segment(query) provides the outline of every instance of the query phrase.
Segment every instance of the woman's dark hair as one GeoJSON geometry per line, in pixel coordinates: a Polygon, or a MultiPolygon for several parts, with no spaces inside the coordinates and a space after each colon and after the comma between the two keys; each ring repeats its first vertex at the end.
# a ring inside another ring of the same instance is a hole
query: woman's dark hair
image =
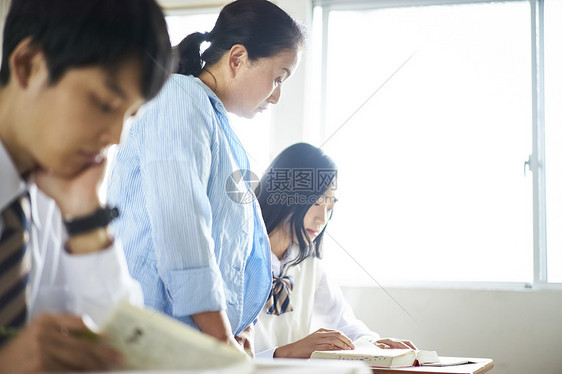
{"type": "Polygon", "coordinates": [[[198,76],[202,71],[204,66],[211,66],[218,62],[224,54],[237,44],[244,45],[248,52],[249,59],[253,61],[258,59],[271,57],[283,51],[297,49],[304,41],[305,37],[303,29],[285,12],[276,5],[267,0],[237,0],[225,6],[221,11],[213,29],[208,33],[196,32],[185,37],[175,49],[178,65],[176,72],[180,74],[198,76]],[[200,55],[200,48],[203,41],[210,41],[210,46],[200,55]]]}
{"type": "Polygon", "coordinates": [[[171,47],[163,13],[154,0],[13,0],[4,26],[2,53],[3,58],[0,70],[0,86],[5,86],[10,80],[9,58],[18,44],[26,38],[31,38],[31,43],[42,51],[45,56],[51,84],[55,84],[69,69],[97,65],[110,70],[116,69],[125,59],[132,57],[138,59],[141,65],[141,94],[147,101],[155,96],[164,84],[171,70],[171,47]]]}
{"type": "Polygon", "coordinates": [[[291,232],[291,237],[296,236],[299,247],[299,252],[296,258],[288,264],[285,269],[298,264],[310,256],[321,257],[323,236],[326,228],[312,242],[309,237],[304,226],[304,218],[308,211],[335,182],[337,175],[337,167],[331,158],[318,148],[306,143],[297,143],[287,148],[279,154],[269,166],[256,189],[256,193],[268,234],[272,233],[275,229],[282,226],[288,222],[291,232]]]}

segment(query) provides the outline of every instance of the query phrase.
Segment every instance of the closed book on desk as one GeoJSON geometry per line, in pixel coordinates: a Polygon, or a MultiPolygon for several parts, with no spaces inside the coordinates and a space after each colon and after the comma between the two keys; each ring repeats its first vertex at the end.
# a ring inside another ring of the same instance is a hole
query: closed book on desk
{"type": "Polygon", "coordinates": [[[247,355],[166,315],[156,311],[138,308],[122,301],[113,311],[102,328],[102,333],[108,337],[109,344],[125,356],[127,369],[158,370],[201,370],[233,366],[233,372],[239,373],[252,372],[252,365],[247,355]]]}
{"type": "MultiPolygon", "coordinates": [[[[354,341],[355,349],[351,350],[319,351],[312,352],[311,359],[359,360],[370,366],[375,367],[393,368],[398,367],[407,367],[417,365],[440,366],[445,365],[440,360],[436,352],[431,351],[404,349],[383,349],[379,348],[375,345],[376,341],[373,338],[364,336],[354,341]]],[[[466,363],[466,360],[447,364],[459,364],[466,363]]]]}

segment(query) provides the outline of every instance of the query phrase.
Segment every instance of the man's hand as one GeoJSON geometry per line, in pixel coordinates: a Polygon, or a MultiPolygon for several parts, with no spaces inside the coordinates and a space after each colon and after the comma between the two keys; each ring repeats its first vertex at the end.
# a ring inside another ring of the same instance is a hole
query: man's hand
{"type": "Polygon", "coordinates": [[[315,332],[302,339],[284,346],[278,347],[274,353],[274,358],[304,358],[308,359],[314,351],[347,350],[353,350],[355,347],[349,338],[342,333],[336,330],[320,329],[315,332]]]}
{"type": "MultiPolygon", "coordinates": [[[[101,207],[98,192],[99,187],[104,177],[107,161],[105,160],[95,165],[91,165],[79,173],[71,177],[65,177],[53,174],[47,171],[41,170],[35,173],[34,179],[37,185],[44,193],[55,201],[64,219],[84,217],[91,214],[101,207]]],[[[107,227],[104,227],[70,237],[69,236],[67,249],[72,253],[77,254],[82,254],[100,251],[112,245],[113,239],[107,227]]]]}
{"type": "Polygon", "coordinates": [[[113,349],[103,345],[95,339],[85,339],[84,334],[93,335],[92,331],[86,327],[81,317],[71,315],[53,314],[43,314],[34,320],[17,336],[3,346],[0,350],[0,373],[33,373],[49,371],[69,371],[86,370],[90,371],[107,370],[121,366],[123,359],[121,355],[113,349]]]}
{"type": "Polygon", "coordinates": [[[35,173],[34,180],[38,187],[48,196],[55,200],[64,218],[86,216],[92,213],[100,207],[100,202],[98,192],[99,187],[104,177],[107,161],[105,160],[97,164],[90,165],[79,173],[71,177],[56,175],[51,172],[44,170],[40,170],[35,173]]]}

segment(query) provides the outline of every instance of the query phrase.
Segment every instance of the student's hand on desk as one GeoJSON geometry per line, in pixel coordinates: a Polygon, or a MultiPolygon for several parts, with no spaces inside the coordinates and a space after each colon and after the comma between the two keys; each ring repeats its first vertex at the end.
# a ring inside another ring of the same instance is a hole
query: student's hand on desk
{"type": "Polygon", "coordinates": [[[32,373],[50,371],[69,371],[86,370],[91,371],[106,370],[118,367],[122,364],[123,359],[118,352],[91,339],[85,338],[84,334],[93,334],[86,326],[81,317],[71,315],[49,314],[44,314],[34,320],[15,337],[0,349],[0,373],[32,373]]]}
{"type": "Polygon", "coordinates": [[[416,346],[410,341],[408,340],[392,338],[385,338],[377,340],[376,344],[379,348],[388,349],[412,349],[417,350],[416,346]]]}
{"type": "Polygon", "coordinates": [[[342,333],[336,330],[320,329],[315,332],[300,340],[284,346],[278,347],[274,353],[274,358],[304,358],[308,359],[314,351],[347,350],[351,350],[355,348],[351,340],[342,333]]]}

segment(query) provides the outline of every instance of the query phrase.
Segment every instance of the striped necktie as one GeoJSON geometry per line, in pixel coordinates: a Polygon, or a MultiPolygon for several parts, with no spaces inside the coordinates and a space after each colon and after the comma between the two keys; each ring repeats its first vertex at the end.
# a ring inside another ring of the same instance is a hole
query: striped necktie
{"type": "Polygon", "coordinates": [[[29,209],[29,196],[25,195],[16,199],[1,212],[2,231],[0,238],[0,328],[11,328],[20,327],[25,324],[27,317],[26,294],[28,277],[31,265],[30,256],[27,250],[29,237],[28,223],[29,209]]]}
{"type": "Polygon", "coordinates": [[[286,312],[294,311],[290,301],[289,296],[293,288],[293,283],[289,276],[283,276],[281,277],[273,277],[272,287],[270,292],[269,297],[265,305],[267,312],[267,314],[280,315],[286,312]]]}

